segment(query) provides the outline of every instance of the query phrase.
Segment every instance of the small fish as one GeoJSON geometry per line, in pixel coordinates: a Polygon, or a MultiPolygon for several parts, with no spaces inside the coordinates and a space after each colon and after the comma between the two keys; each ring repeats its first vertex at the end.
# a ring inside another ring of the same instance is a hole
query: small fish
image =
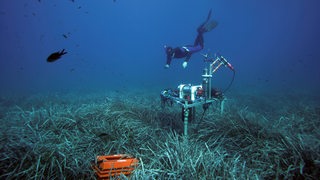
{"type": "Polygon", "coordinates": [[[59,52],[60,51],[55,52],[48,56],[47,61],[48,62],[53,62],[61,58],[62,55],[67,54],[67,51],[66,53],[64,48],[63,50],[59,52]]]}
{"type": "Polygon", "coordinates": [[[66,39],[69,37],[65,34],[61,35],[66,39]]]}

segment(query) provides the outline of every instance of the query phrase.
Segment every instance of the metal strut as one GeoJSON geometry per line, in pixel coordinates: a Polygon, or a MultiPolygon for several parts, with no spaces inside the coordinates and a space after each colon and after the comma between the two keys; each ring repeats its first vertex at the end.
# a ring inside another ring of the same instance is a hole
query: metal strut
{"type": "Polygon", "coordinates": [[[188,136],[188,126],[189,112],[189,108],[187,106],[188,102],[186,101],[185,100],[184,113],[184,135],[187,136],[188,136]]]}

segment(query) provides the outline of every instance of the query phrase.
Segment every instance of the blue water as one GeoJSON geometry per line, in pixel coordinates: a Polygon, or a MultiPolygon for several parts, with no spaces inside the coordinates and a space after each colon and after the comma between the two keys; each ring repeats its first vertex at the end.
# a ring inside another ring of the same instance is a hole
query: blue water
{"type": "MultiPolygon", "coordinates": [[[[236,70],[236,77],[230,92],[235,91],[257,92],[270,91],[314,93],[320,92],[320,14],[318,9],[320,5],[319,0],[264,0],[260,1],[254,0],[227,0],[223,1],[211,0],[164,0],[160,1],[150,0],[80,0],[40,0],[1,0],[0,5],[0,94],[87,90],[94,91],[111,89],[115,90],[148,89],[152,91],[159,91],[164,88],[175,87],[181,83],[201,84],[201,74],[205,64],[202,57],[199,53],[193,55],[186,69],[181,68],[182,59],[173,60],[170,69],[164,69],[166,57],[163,49],[164,45],[178,46],[192,44],[196,36],[196,29],[205,19],[210,8],[213,10],[212,18],[220,24],[210,32],[204,34],[205,46],[201,53],[214,53],[219,52],[231,62],[236,70]],[[46,59],[51,53],[65,49],[68,53],[54,63],[47,63],[46,59]]],[[[213,84],[222,89],[227,86],[232,76],[232,72],[225,68],[220,70],[214,75],[213,84]]]]}

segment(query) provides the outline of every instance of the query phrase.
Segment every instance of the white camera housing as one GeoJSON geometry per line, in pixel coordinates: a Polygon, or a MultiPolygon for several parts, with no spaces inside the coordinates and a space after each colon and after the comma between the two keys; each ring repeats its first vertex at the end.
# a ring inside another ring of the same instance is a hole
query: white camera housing
{"type": "Polygon", "coordinates": [[[192,101],[195,101],[197,97],[198,91],[199,90],[201,89],[202,91],[202,85],[196,85],[192,86],[191,84],[180,84],[178,87],[179,94],[179,98],[192,101]]]}

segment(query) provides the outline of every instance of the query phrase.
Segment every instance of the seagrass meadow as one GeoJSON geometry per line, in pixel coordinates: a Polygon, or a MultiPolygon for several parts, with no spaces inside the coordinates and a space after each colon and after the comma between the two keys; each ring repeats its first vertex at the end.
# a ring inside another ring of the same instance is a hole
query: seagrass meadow
{"type": "MultiPolygon", "coordinates": [[[[320,114],[319,97],[312,97],[299,94],[291,94],[272,96],[259,94],[234,94],[227,97],[224,114],[220,114],[216,107],[210,106],[208,111],[202,116],[203,110],[198,107],[195,120],[191,121],[189,125],[189,137],[183,137],[183,124],[181,120],[181,110],[179,106],[161,108],[159,94],[155,93],[147,93],[143,91],[131,92],[111,91],[113,92],[83,94],[67,93],[37,94],[31,96],[11,97],[1,97],[0,102],[1,137],[0,144],[0,179],[94,179],[95,175],[90,165],[97,155],[126,153],[138,158],[139,162],[129,179],[316,179],[320,176],[320,114]]],[[[128,179],[125,175],[117,179],[128,179]]]]}
{"type": "Polygon", "coordinates": [[[226,1],[212,0],[57,0],[0,0],[0,180],[22,179],[33,180],[54,180],[67,179],[76,180],[99,179],[100,170],[107,176],[121,170],[122,174],[110,179],[133,180],[315,180],[320,179],[320,20],[320,0],[243,0],[230,0],[226,1]],[[118,158],[117,167],[106,157],[118,158]],[[219,103],[224,104],[223,113],[219,103]]]}

